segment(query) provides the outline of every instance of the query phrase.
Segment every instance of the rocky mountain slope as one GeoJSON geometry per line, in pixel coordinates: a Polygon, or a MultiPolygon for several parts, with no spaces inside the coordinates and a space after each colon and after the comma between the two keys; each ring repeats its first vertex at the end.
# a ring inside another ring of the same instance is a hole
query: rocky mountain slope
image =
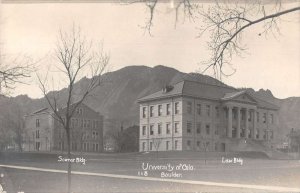
{"type": "MultiPolygon", "coordinates": [[[[105,80],[103,85],[95,90],[94,95],[85,103],[95,110],[101,112],[111,123],[105,125],[110,125],[110,127],[118,127],[122,124],[125,128],[138,123],[138,108],[137,99],[141,97],[161,89],[164,85],[173,84],[183,79],[191,79],[211,83],[222,84],[221,82],[208,76],[193,73],[187,74],[178,71],[172,68],[161,66],[157,66],[153,68],[142,66],[130,66],[119,70],[105,74],[104,76],[105,80]]],[[[263,90],[255,91],[252,89],[248,89],[257,96],[265,100],[271,101],[280,107],[279,114],[280,126],[279,135],[284,136],[289,132],[291,128],[300,128],[300,97],[292,97],[285,99],[276,99],[269,90],[263,90]]],[[[20,95],[20,96],[8,98],[2,96],[0,99],[0,119],[2,114],[5,113],[4,109],[13,104],[17,104],[22,109],[21,113],[25,114],[30,113],[38,109],[43,107],[48,103],[43,99],[32,99],[25,95],[20,95]]],[[[89,79],[84,78],[76,83],[76,93],[80,94],[85,85],[88,84],[89,79]]],[[[59,91],[61,96],[65,96],[66,89],[59,91]]]]}

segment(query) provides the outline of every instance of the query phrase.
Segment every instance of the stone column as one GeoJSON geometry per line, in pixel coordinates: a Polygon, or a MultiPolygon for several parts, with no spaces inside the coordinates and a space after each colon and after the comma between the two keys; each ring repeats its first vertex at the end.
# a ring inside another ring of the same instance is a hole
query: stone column
{"type": "Polygon", "coordinates": [[[232,137],[232,107],[230,106],[228,106],[228,123],[227,128],[228,126],[227,131],[227,137],[233,138],[232,137]]]}
{"type": "Polygon", "coordinates": [[[241,111],[240,107],[237,107],[237,131],[236,136],[237,134],[236,138],[240,138],[241,129],[240,125],[241,127],[241,118],[240,109],[241,111]]]}
{"type": "Polygon", "coordinates": [[[248,121],[248,112],[249,114],[247,107],[245,110],[245,138],[248,138],[248,130],[249,126],[248,121]]]}
{"type": "Polygon", "coordinates": [[[257,128],[256,129],[257,118],[257,114],[256,110],[253,110],[253,133],[252,131],[253,135],[252,133],[252,139],[256,139],[256,132],[255,132],[257,128]]]}

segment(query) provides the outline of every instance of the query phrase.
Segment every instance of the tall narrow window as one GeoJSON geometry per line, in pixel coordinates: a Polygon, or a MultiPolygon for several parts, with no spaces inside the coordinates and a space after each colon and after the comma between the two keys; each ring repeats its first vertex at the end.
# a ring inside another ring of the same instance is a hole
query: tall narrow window
{"type": "Polygon", "coordinates": [[[260,116],[259,118],[260,115],[258,111],[256,116],[257,118],[257,122],[261,121],[260,120],[260,116]]]}
{"type": "Polygon", "coordinates": [[[144,107],[142,109],[142,117],[145,118],[146,118],[146,113],[147,109],[148,108],[144,107]]]}
{"type": "Polygon", "coordinates": [[[210,116],[210,105],[206,105],[206,115],[209,116],[210,116]]]}
{"type": "Polygon", "coordinates": [[[191,133],[192,127],[192,123],[191,122],[187,122],[187,133],[191,133]]]}
{"type": "Polygon", "coordinates": [[[170,123],[166,123],[166,134],[170,134],[170,129],[171,131],[170,127],[170,123]]]}
{"type": "Polygon", "coordinates": [[[177,123],[179,122],[175,123],[175,133],[178,133],[179,131],[179,123],[177,123]]]}
{"type": "Polygon", "coordinates": [[[215,109],[216,117],[219,118],[220,116],[220,110],[218,106],[216,106],[215,109]]]}
{"type": "Polygon", "coordinates": [[[188,101],[187,104],[187,112],[188,114],[192,114],[192,102],[188,101]]]}
{"type": "Polygon", "coordinates": [[[274,115],[272,114],[270,114],[270,123],[273,124],[274,122],[274,115]]]}
{"type": "Polygon", "coordinates": [[[154,143],[150,142],[150,150],[154,149],[153,148],[153,144],[154,143]]]}
{"type": "Polygon", "coordinates": [[[175,114],[179,114],[179,102],[176,102],[175,105],[175,114]]]}
{"type": "Polygon", "coordinates": [[[158,116],[161,116],[162,114],[162,105],[158,105],[158,116]]]}
{"type": "Polygon", "coordinates": [[[171,114],[171,111],[170,104],[167,104],[166,107],[166,114],[169,115],[171,114]]]}
{"type": "Polygon", "coordinates": [[[199,121],[197,124],[197,134],[200,134],[201,132],[201,123],[199,121]]]}
{"type": "Polygon", "coordinates": [[[40,135],[39,130],[36,130],[36,138],[39,139],[40,137],[40,135]]]}
{"type": "Polygon", "coordinates": [[[161,133],[162,128],[162,124],[160,122],[158,125],[158,135],[162,134],[161,133]]]}
{"type": "Polygon", "coordinates": [[[210,135],[210,125],[208,124],[206,124],[206,134],[209,135],[210,135]]]}
{"type": "Polygon", "coordinates": [[[40,119],[36,119],[36,127],[40,127],[40,119]]]}
{"type": "Polygon", "coordinates": [[[142,135],[145,136],[146,134],[146,126],[142,126],[142,135]]]}
{"type": "Polygon", "coordinates": [[[154,125],[150,125],[150,135],[154,135],[154,125]]]}
{"type": "Polygon", "coordinates": [[[146,142],[143,142],[142,145],[142,150],[145,151],[146,149],[146,142]]]}
{"type": "Polygon", "coordinates": [[[197,104],[197,114],[200,115],[201,115],[201,104],[197,104]]]}
{"type": "Polygon", "coordinates": [[[166,142],[166,150],[169,150],[169,143],[171,142],[167,141],[166,142]]]}
{"type": "Polygon", "coordinates": [[[178,148],[178,140],[175,140],[175,150],[179,149],[178,148]]]}
{"type": "Polygon", "coordinates": [[[153,117],[154,115],[154,106],[150,106],[150,117],[153,117]]]}
{"type": "Polygon", "coordinates": [[[263,123],[266,123],[266,113],[263,113],[263,123]]]}

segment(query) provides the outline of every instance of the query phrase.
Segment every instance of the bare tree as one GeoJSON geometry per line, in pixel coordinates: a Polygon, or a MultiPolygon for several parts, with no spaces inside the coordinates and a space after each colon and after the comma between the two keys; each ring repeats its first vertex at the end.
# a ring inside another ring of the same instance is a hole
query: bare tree
{"type": "MultiPolygon", "coordinates": [[[[78,106],[84,102],[88,97],[93,95],[93,93],[102,83],[102,75],[109,62],[109,56],[103,52],[102,46],[99,50],[95,50],[92,42],[87,40],[82,34],[79,28],[74,27],[69,33],[60,30],[54,56],[58,60],[57,71],[54,72],[57,80],[57,76],[61,75],[61,79],[66,83],[67,88],[67,92],[64,100],[62,102],[59,96],[59,92],[53,92],[49,93],[48,86],[49,88],[49,78],[48,73],[43,80],[39,74],[38,77],[40,88],[51,109],[53,112],[55,120],[59,122],[66,132],[67,140],[67,146],[68,158],[71,158],[71,120],[78,106]],[[88,85],[84,87],[80,94],[76,93],[75,84],[83,75],[89,75],[88,85]],[[77,98],[76,103],[74,100],[75,96],[77,98]],[[65,107],[61,110],[62,105],[65,107]]],[[[71,193],[71,163],[68,161],[68,192],[71,193]]]]}

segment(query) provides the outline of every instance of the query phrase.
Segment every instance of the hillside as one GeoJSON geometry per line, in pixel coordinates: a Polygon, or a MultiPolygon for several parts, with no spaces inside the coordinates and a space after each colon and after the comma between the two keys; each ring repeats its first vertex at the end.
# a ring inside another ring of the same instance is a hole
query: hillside
{"type": "MultiPolygon", "coordinates": [[[[95,91],[94,96],[87,101],[87,105],[104,115],[110,123],[106,123],[105,125],[111,125],[108,127],[118,127],[122,124],[125,128],[138,123],[138,108],[137,99],[141,97],[161,89],[164,85],[176,83],[183,79],[191,79],[199,81],[219,84],[223,84],[217,80],[207,76],[193,73],[187,74],[178,71],[172,68],[161,66],[157,66],[153,68],[142,66],[130,66],[113,72],[110,72],[104,75],[105,83],[95,91]]],[[[291,128],[299,128],[300,122],[300,97],[293,97],[285,99],[276,99],[269,90],[263,90],[255,91],[252,89],[248,89],[262,99],[271,101],[280,107],[279,114],[280,131],[279,132],[281,136],[285,136],[291,128]]],[[[11,108],[8,106],[17,104],[22,109],[22,113],[25,114],[32,112],[37,109],[44,107],[46,103],[44,99],[32,99],[25,95],[9,98],[1,96],[0,100],[0,108],[11,108]]],[[[76,83],[76,93],[80,94],[82,89],[88,83],[89,79],[84,78],[76,83]]],[[[65,95],[66,89],[62,89],[60,95],[63,100],[65,95]]],[[[1,115],[6,112],[1,110],[0,112],[0,118],[4,116],[1,115]]]]}

